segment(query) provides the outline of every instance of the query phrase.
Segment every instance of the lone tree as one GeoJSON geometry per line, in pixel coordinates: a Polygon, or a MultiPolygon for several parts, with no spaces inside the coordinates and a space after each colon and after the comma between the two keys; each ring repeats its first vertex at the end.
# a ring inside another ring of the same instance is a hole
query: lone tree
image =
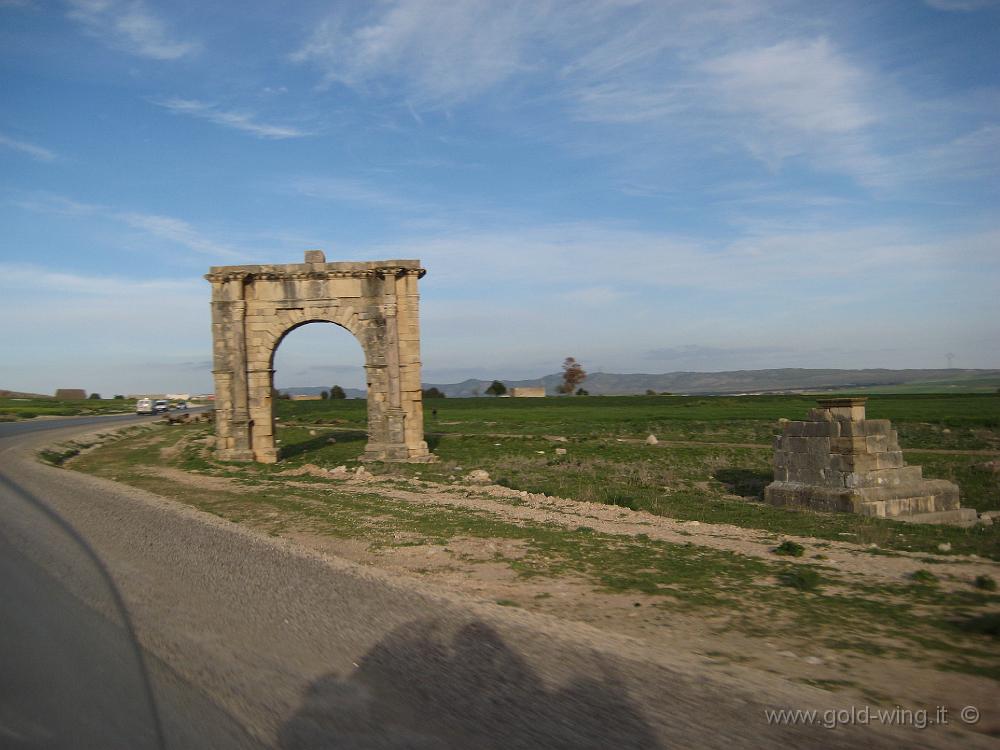
{"type": "Polygon", "coordinates": [[[320,395],[321,396],[321,400],[328,400],[330,395],[328,391],[324,390],[323,390],[320,395]]]}
{"type": "Polygon", "coordinates": [[[573,394],[588,376],[581,366],[573,357],[567,357],[562,365],[563,373],[563,381],[557,389],[559,393],[566,394],[573,394]]]}
{"type": "Polygon", "coordinates": [[[338,385],[334,385],[331,389],[329,393],[329,399],[346,399],[346,394],[342,387],[338,385]]]}
{"type": "Polygon", "coordinates": [[[431,388],[423,390],[422,394],[424,398],[445,398],[446,394],[436,387],[431,386],[431,388]]]}
{"type": "Polygon", "coordinates": [[[506,394],[507,390],[506,386],[500,380],[494,380],[490,386],[486,389],[486,393],[494,396],[498,396],[506,394]]]}
{"type": "Polygon", "coordinates": [[[88,396],[89,400],[101,400],[101,397],[99,393],[92,393],[88,396]]]}

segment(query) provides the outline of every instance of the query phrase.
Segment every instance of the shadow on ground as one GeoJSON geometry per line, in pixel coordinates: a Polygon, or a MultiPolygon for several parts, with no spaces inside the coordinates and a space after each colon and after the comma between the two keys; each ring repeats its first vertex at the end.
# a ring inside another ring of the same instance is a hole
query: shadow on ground
{"type": "MultiPolygon", "coordinates": [[[[365,431],[342,431],[332,435],[328,433],[309,438],[299,442],[286,444],[281,447],[280,458],[284,460],[294,458],[303,454],[318,450],[327,446],[330,437],[335,437],[337,443],[366,443],[368,437],[365,431]]],[[[359,454],[363,449],[363,444],[359,449],[359,454]]]]}
{"type": "Polygon", "coordinates": [[[547,686],[519,655],[509,648],[494,629],[476,620],[453,631],[426,620],[409,623],[388,635],[359,661],[357,668],[348,677],[327,676],[312,684],[298,712],[280,729],[280,747],[290,750],[324,747],[373,748],[468,748],[506,750],[517,748],[653,748],[660,746],[647,722],[630,702],[623,686],[610,669],[598,666],[596,673],[576,679],[562,686],[547,686]]]}
{"type": "Polygon", "coordinates": [[[730,493],[744,497],[763,501],[765,487],[773,481],[773,472],[747,469],[730,469],[719,469],[713,473],[713,477],[724,485],[730,493]]]}

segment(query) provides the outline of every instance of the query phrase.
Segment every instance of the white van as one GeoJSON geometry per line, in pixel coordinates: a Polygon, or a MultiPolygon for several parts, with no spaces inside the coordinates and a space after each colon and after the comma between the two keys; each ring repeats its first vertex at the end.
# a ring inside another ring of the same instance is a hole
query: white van
{"type": "Polygon", "coordinates": [[[149,398],[141,398],[137,400],[136,407],[136,415],[151,415],[155,413],[154,404],[153,400],[149,398]]]}

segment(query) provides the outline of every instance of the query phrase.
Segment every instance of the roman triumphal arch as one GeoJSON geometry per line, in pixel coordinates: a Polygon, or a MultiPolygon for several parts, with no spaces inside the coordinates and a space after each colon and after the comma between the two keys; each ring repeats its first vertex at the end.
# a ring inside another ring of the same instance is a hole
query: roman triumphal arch
{"type": "Polygon", "coordinates": [[[418,281],[425,273],[418,260],[398,260],[327,263],[322,251],[310,250],[302,264],[226,266],[212,267],[205,277],[212,285],[212,316],[217,443],[217,456],[224,460],[274,463],[279,457],[274,438],[273,361],[276,348],[288,332],[309,322],[332,322],[350,331],[364,350],[367,386],[368,442],[361,459],[388,461],[433,461],[424,440],[420,361],[418,281]]]}

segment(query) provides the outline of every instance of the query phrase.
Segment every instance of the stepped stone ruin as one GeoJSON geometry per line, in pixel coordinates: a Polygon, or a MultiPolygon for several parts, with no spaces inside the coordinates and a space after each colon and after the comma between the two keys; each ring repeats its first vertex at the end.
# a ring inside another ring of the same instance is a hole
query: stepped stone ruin
{"type": "Polygon", "coordinates": [[[850,512],[902,521],[970,525],[978,521],[975,509],[960,507],[958,486],[945,480],[923,479],[920,466],[907,466],[890,420],[865,418],[865,398],[837,398],[818,401],[820,408],[811,410],[806,420],[785,422],[782,435],[775,437],[774,473],[776,480],[765,489],[765,500],[773,505],[805,507],[825,511],[850,512]]]}

